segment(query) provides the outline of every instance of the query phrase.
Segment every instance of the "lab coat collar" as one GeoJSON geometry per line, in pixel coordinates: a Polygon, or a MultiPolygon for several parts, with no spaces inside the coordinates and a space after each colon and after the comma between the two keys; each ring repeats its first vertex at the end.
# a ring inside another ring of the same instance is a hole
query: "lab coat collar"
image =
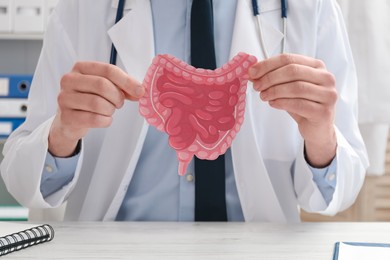
{"type": "MultiPolygon", "coordinates": [[[[251,113],[257,113],[261,111],[248,111],[252,106],[248,105],[251,102],[259,102],[258,93],[254,91],[252,85],[249,83],[247,91],[247,107],[244,115],[245,119],[240,131],[233,142],[232,147],[233,163],[237,187],[244,216],[246,221],[259,221],[272,220],[276,222],[286,222],[286,218],[281,207],[278,199],[262,159],[260,148],[257,144],[254,129],[255,122],[251,116],[251,113]]],[[[250,0],[245,0],[237,2],[236,18],[234,28],[232,44],[230,55],[232,57],[239,52],[245,52],[254,55],[260,59],[264,59],[263,52],[259,41],[257,24],[253,15],[250,0]]],[[[267,23],[263,20],[263,29],[266,45],[274,47],[267,50],[271,53],[276,52],[283,38],[283,34],[276,28],[267,23]]],[[[266,12],[276,10],[280,6],[273,4],[280,1],[266,1],[261,12],[266,12]]]]}
{"type": "MultiPolygon", "coordinates": [[[[138,80],[142,81],[149,66],[150,65],[155,54],[152,16],[151,12],[150,1],[145,1],[134,0],[130,1],[126,1],[124,17],[119,22],[109,29],[108,33],[113,43],[117,50],[120,64],[121,62],[127,72],[138,80]]],[[[112,5],[116,10],[117,6],[118,0],[113,0],[112,5]]]]}

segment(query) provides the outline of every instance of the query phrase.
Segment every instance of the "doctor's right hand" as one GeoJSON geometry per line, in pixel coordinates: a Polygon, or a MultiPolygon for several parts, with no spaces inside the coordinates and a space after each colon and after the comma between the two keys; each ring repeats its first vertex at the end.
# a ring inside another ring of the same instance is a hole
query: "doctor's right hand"
{"type": "Polygon", "coordinates": [[[115,111],[123,106],[125,99],[136,101],[144,95],[145,91],[141,83],[131,77],[118,67],[110,64],[98,62],[78,62],[74,66],[71,72],[64,75],[61,80],[61,89],[57,99],[58,103],[58,109],[49,133],[49,150],[51,154],[57,157],[68,157],[73,154],[80,139],[86,135],[89,128],[102,128],[110,126],[112,122],[112,117],[115,111]]]}

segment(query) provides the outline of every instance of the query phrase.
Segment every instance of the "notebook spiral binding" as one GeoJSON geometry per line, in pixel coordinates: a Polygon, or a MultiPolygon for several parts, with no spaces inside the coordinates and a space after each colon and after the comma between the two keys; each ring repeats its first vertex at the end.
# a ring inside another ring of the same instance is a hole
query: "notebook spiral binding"
{"type": "Polygon", "coordinates": [[[49,224],[45,224],[40,226],[34,227],[20,232],[14,233],[4,237],[0,238],[0,256],[3,256],[13,252],[17,251],[39,244],[50,241],[54,238],[54,230],[49,224]]]}

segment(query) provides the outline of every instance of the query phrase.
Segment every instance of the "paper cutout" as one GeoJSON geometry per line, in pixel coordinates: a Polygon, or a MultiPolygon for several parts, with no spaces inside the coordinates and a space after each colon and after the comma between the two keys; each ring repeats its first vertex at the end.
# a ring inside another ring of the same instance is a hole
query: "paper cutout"
{"type": "Polygon", "coordinates": [[[214,160],[230,147],[244,120],[246,91],[248,78],[248,69],[257,61],[256,57],[243,53],[239,53],[225,65],[215,70],[198,69],[170,55],[159,55],[154,58],[152,64],[149,68],[143,83],[146,89],[144,97],[139,100],[139,110],[150,125],[155,126],[158,130],[166,132],[169,136],[169,145],[176,150],[179,163],[179,174],[184,175],[189,163],[195,154],[200,159],[214,160]]]}

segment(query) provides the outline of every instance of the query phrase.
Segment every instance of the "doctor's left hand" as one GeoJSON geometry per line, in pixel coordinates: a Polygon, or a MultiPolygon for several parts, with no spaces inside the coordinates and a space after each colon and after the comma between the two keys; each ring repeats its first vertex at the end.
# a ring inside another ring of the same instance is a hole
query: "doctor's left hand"
{"type": "Polygon", "coordinates": [[[337,99],[337,95],[335,77],[326,69],[325,65],[322,61],[301,55],[291,54],[282,54],[257,63],[250,69],[249,74],[255,90],[259,91],[261,100],[268,102],[271,107],[287,111],[297,123],[300,132],[305,141],[306,158],[309,164],[314,167],[321,168],[329,165],[336,153],[337,144],[334,123],[335,107],[337,99]]]}

